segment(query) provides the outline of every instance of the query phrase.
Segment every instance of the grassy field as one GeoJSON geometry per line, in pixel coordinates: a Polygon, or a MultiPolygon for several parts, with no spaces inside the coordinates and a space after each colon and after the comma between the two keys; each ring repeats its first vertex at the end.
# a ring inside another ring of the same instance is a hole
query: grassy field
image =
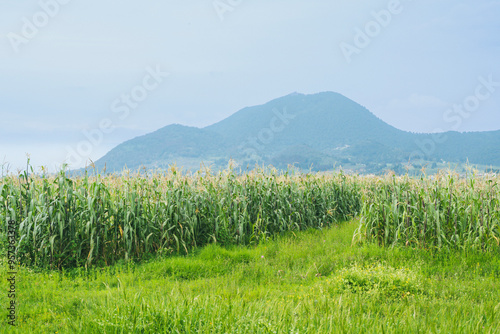
{"type": "Polygon", "coordinates": [[[395,333],[500,333],[500,279],[499,178],[494,176],[461,178],[452,174],[441,174],[431,178],[346,176],[342,174],[280,174],[272,170],[242,175],[229,170],[218,174],[202,173],[186,176],[172,169],[168,174],[69,177],[62,172],[56,176],[29,177],[27,173],[2,179],[0,185],[0,281],[1,332],[40,333],[395,333]],[[9,297],[9,245],[15,245],[20,268],[16,267],[15,298],[9,297]],[[7,307],[12,300],[16,302],[17,328],[7,325],[7,307]],[[15,238],[10,235],[10,227],[16,229],[15,238]]]}
{"type": "MultiPolygon", "coordinates": [[[[37,333],[308,333],[498,333],[500,329],[500,255],[474,251],[433,251],[398,247],[386,248],[374,244],[352,245],[352,236],[359,223],[353,221],[332,228],[294,233],[251,247],[235,246],[228,248],[209,245],[187,256],[175,256],[139,264],[120,264],[107,268],[61,274],[54,271],[35,272],[27,268],[20,269],[18,276],[19,317],[17,332],[2,325],[1,332],[37,333]]],[[[2,293],[0,300],[6,306],[6,296],[2,293]]],[[[2,291],[7,291],[6,282],[2,279],[2,291]]]]}

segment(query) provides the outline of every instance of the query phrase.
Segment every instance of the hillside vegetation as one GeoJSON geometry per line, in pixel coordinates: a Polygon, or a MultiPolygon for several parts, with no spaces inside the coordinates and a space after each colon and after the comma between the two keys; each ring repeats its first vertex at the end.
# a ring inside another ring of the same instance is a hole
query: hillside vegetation
{"type": "Polygon", "coordinates": [[[121,171],[125,166],[134,169],[144,166],[151,169],[166,168],[175,163],[186,170],[199,170],[202,165],[218,169],[224,168],[231,158],[243,168],[253,168],[255,164],[272,166],[286,170],[290,164],[304,170],[332,170],[337,166],[368,173],[376,173],[391,169],[403,174],[408,163],[419,166],[443,163],[469,163],[500,168],[500,131],[466,133],[446,132],[438,137],[432,134],[418,134],[402,131],[385,123],[361,105],[337,93],[326,92],[309,95],[295,93],[271,101],[263,105],[244,108],[224,120],[201,129],[179,125],[169,125],[154,132],[122,143],[96,162],[97,167],[101,170],[106,167],[108,171],[121,171]]]}

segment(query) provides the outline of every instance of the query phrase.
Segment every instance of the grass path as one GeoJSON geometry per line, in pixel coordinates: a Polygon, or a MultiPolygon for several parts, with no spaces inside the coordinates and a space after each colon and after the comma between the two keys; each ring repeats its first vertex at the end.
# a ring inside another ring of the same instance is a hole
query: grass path
{"type": "MultiPolygon", "coordinates": [[[[17,276],[18,327],[14,331],[6,322],[7,293],[0,294],[1,320],[0,332],[37,333],[500,333],[500,254],[467,253],[444,250],[435,255],[429,251],[398,248],[382,248],[372,244],[352,245],[351,240],[358,223],[354,221],[321,231],[310,231],[288,235],[252,248],[236,247],[225,249],[211,245],[187,256],[173,256],[140,264],[123,264],[88,273],[75,271],[62,275],[57,272],[36,273],[26,268],[20,269],[17,276]]],[[[0,289],[7,292],[7,281],[2,278],[0,289]]],[[[3,258],[1,272],[8,272],[3,258]]]]}

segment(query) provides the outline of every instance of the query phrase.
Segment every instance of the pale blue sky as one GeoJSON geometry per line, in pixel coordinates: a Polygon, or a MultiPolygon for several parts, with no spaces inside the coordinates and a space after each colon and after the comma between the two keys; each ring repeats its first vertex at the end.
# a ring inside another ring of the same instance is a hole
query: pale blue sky
{"type": "Polygon", "coordinates": [[[475,94],[481,76],[500,83],[500,0],[461,1],[457,0],[401,0],[399,6],[392,0],[379,1],[309,0],[191,0],[177,1],[155,0],[142,1],[118,0],[60,0],[59,8],[45,6],[52,16],[46,15],[40,3],[53,4],[58,0],[0,0],[0,164],[7,160],[13,169],[23,166],[26,153],[30,153],[34,166],[45,165],[52,169],[67,158],[68,146],[74,148],[86,138],[82,132],[96,130],[103,119],[110,119],[115,129],[103,135],[85,158],[96,160],[120,142],[173,123],[195,126],[205,126],[221,120],[245,106],[260,104],[295,91],[305,93],[336,91],[363,105],[386,122],[401,129],[416,132],[432,132],[437,129],[465,131],[500,130],[500,86],[458,125],[445,121],[443,116],[449,108],[475,94]],[[127,117],[118,118],[111,105],[142,82],[147,74],[146,68],[157,68],[170,73],[127,117]],[[356,48],[355,39],[358,29],[377,28],[373,12],[395,11],[378,30],[371,30],[370,43],[347,61],[340,46],[348,44],[356,48]],[[26,35],[26,21],[39,24],[38,32],[26,35]],[[214,3],[231,11],[217,13],[214,3]]]}

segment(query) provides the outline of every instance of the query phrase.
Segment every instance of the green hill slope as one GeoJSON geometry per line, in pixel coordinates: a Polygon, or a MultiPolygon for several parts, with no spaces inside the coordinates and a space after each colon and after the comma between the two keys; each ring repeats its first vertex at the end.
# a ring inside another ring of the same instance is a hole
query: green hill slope
{"type": "Polygon", "coordinates": [[[310,95],[294,93],[271,101],[263,105],[244,108],[224,120],[203,129],[178,125],[171,125],[147,135],[130,140],[116,147],[95,163],[100,168],[107,166],[108,170],[120,170],[125,166],[132,168],[143,166],[150,168],[164,168],[171,164],[176,163],[188,169],[197,169],[202,162],[217,168],[225,166],[230,158],[242,165],[271,164],[284,169],[290,163],[299,167],[320,170],[332,169],[334,165],[402,164],[412,160],[421,163],[439,161],[464,162],[468,159],[472,163],[500,166],[500,131],[467,133],[448,132],[442,135],[440,141],[432,134],[414,134],[397,129],[382,121],[364,107],[338,93],[325,92],[310,95]]]}

